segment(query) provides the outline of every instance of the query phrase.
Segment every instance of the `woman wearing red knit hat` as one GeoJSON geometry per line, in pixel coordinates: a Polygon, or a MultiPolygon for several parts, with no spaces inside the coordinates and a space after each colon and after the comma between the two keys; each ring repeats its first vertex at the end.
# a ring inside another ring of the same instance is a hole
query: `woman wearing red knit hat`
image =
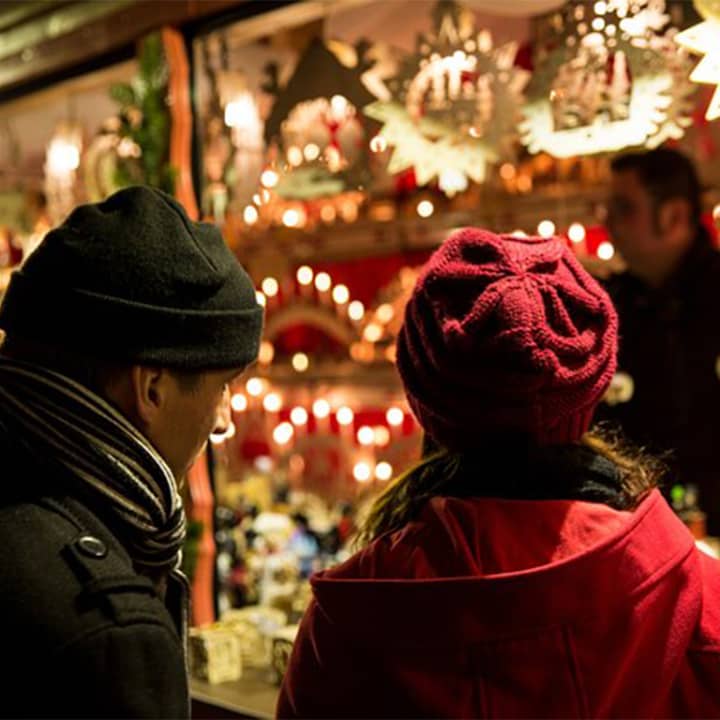
{"type": "Polygon", "coordinates": [[[617,319],[609,298],[558,239],[501,237],[482,230],[456,231],[428,262],[409,301],[397,349],[397,363],[411,408],[426,432],[428,453],[420,464],[395,480],[375,503],[360,536],[364,548],[345,563],[312,578],[314,598],[303,620],[276,710],[281,717],[720,717],[720,564],[697,550],[692,538],[656,490],[651,460],[627,454],[589,430],[594,410],[607,389],[616,364],[617,319]]]}

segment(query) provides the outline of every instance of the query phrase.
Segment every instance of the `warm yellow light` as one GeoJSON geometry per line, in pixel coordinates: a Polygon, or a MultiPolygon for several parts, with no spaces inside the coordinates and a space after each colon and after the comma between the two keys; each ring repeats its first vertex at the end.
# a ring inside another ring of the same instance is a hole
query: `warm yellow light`
{"type": "Polygon", "coordinates": [[[333,288],[332,296],[335,303],[341,305],[347,303],[349,299],[349,290],[345,285],[339,284],[333,288]]]}
{"type": "Polygon", "coordinates": [[[365,310],[362,302],[355,300],[350,303],[348,307],[348,315],[351,320],[358,321],[363,319],[365,310]]]}
{"type": "Polygon", "coordinates": [[[371,475],[371,470],[370,465],[366,462],[360,462],[356,463],[353,469],[353,475],[356,481],[360,483],[365,483],[370,479],[371,475]]]}
{"type": "Polygon", "coordinates": [[[260,345],[258,357],[258,362],[263,365],[268,365],[273,362],[274,354],[274,348],[273,344],[269,341],[263,340],[260,345]]]}
{"type": "Polygon", "coordinates": [[[315,280],[315,286],[318,291],[323,292],[327,291],[330,289],[332,282],[329,274],[325,272],[321,272],[316,275],[315,280]]]}
{"type": "Polygon", "coordinates": [[[369,145],[372,152],[377,153],[384,152],[387,148],[388,143],[386,139],[381,135],[375,135],[370,141],[369,145]]]}
{"type": "Polygon", "coordinates": [[[373,343],[378,341],[382,337],[383,331],[381,326],[376,323],[369,323],[365,328],[363,334],[364,339],[369,342],[373,343]]]}
{"type": "Polygon", "coordinates": [[[312,407],[313,413],[317,418],[322,419],[326,418],[330,413],[330,406],[328,402],[324,399],[319,399],[314,402],[312,407]]]}
{"type": "Polygon", "coordinates": [[[585,229],[583,225],[579,223],[572,223],[568,229],[568,238],[574,243],[579,243],[583,241],[586,237],[586,233],[585,229]]]}
{"type": "Polygon", "coordinates": [[[373,429],[369,426],[363,426],[358,429],[357,434],[357,439],[359,444],[366,446],[372,445],[374,441],[374,433],[373,429]]]}
{"type": "Polygon", "coordinates": [[[248,225],[252,225],[256,223],[259,218],[259,214],[256,208],[252,205],[249,205],[244,208],[243,214],[243,218],[244,222],[248,225]]]}
{"type": "Polygon", "coordinates": [[[376,316],[379,321],[384,324],[388,323],[393,318],[394,314],[394,310],[391,304],[385,303],[378,307],[376,312],[376,316]]]}
{"type": "Polygon", "coordinates": [[[384,482],[388,480],[392,477],[393,469],[391,465],[387,462],[384,461],[377,464],[375,470],[375,477],[379,480],[384,482]]]}
{"type": "Polygon", "coordinates": [[[259,397],[262,393],[264,389],[264,383],[260,378],[254,377],[248,380],[246,384],[246,390],[248,394],[254,397],[259,397]]]}
{"type": "Polygon", "coordinates": [[[352,424],[354,418],[354,414],[351,408],[346,406],[342,406],[337,410],[336,417],[337,421],[339,425],[346,426],[352,424]]]}
{"type": "Polygon", "coordinates": [[[309,285],[312,283],[314,274],[312,269],[308,266],[301,266],[297,271],[296,277],[299,284],[304,285],[309,285]]]}
{"type": "Polygon", "coordinates": [[[386,419],[389,425],[396,427],[401,426],[404,420],[404,413],[401,408],[396,407],[392,407],[387,410],[386,415],[386,419]]]}
{"type": "Polygon", "coordinates": [[[424,218],[428,218],[433,214],[434,210],[434,206],[432,202],[428,200],[423,200],[418,203],[417,208],[417,213],[420,217],[424,218]]]}
{"type": "Polygon", "coordinates": [[[374,444],[380,447],[384,447],[389,444],[390,438],[390,433],[387,427],[383,425],[375,427],[373,431],[374,435],[374,444]]]}
{"type": "Polygon", "coordinates": [[[597,256],[602,260],[609,261],[614,255],[615,251],[613,246],[610,242],[604,241],[599,246],[597,250],[597,256]]]}
{"type": "Polygon", "coordinates": [[[511,236],[519,238],[526,238],[528,237],[527,233],[520,229],[516,229],[512,231],[511,236]]]}
{"type": "Polygon", "coordinates": [[[232,409],[236,412],[242,412],[246,410],[248,405],[246,396],[241,393],[237,393],[232,395],[231,400],[231,405],[232,409]]]}
{"type": "Polygon", "coordinates": [[[256,301],[260,306],[265,307],[267,303],[267,300],[265,294],[260,291],[256,291],[256,301]]]}
{"type": "Polygon", "coordinates": [[[551,220],[545,219],[540,222],[537,227],[538,234],[543,237],[548,238],[552,237],[555,233],[556,229],[555,224],[551,220]]]}
{"type": "Polygon", "coordinates": [[[280,397],[277,393],[271,392],[266,395],[263,402],[263,405],[266,411],[271,412],[278,412],[282,406],[282,402],[280,397]]]}
{"type": "Polygon", "coordinates": [[[298,352],[293,355],[291,362],[293,367],[295,371],[300,372],[304,372],[308,369],[309,365],[309,358],[304,352],[298,352]]]}
{"type": "Polygon", "coordinates": [[[302,151],[299,147],[295,146],[290,146],[287,151],[287,155],[288,163],[292,166],[296,167],[302,164],[303,160],[303,155],[302,151]]]}
{"type": "Polygon", "coordinates": [[[720,118],[720,45],[718,41],[720,34],[720,18],[709,17],[706,20],[679,33],[675,37],[675,42],[690,51],[704,56],[690,75],[690,80],[697,83],[716,85],[716,89],[710,101],[705,116],[707,120],[714,120],[720,118]]]}
{"type": "Polygon", "coordinates": [[[294,434],[294,428],[292,424],[286,421],[276,426],[273,432],[273,438],[277,444],[282,445],[287,444],[292,438],[294,434]]]}
{"type": "Polygon", "coordinates": [[[301,223],[301,214],[297,209],[289,208],[283,212],[282,219],[283,224],[287,227],[292,227],[290,228],[298,227],[301,223]]]}
{"type": "Polygon", "coordinates": [[[516,171],[515,166],[510,163],[504,163],[500,168],[499,172],[502,179],[508,181],[514,179],[516,175],[516,171]]]}
{"type": "Polygon", "coordinates": [[[297,406],[292,409],[290,415],[290,419],[293,424],[297,426],[303,426],[307,423],[308,419],[308,414],[304,407],[297,406]]]}
{"type": "Polygon", "coordinates": [[[336,219],[337,213],[335,207],[331,204],[326,204],[322,206],[320,212],[320,216],[323,222],[328,223],[332,223],[336,219]]]}
{"type": "Polygon", "coordinates": [[[278,184],[279,178],[278,173],[270,169],[266,169],[261,175],[260,181],[262,185],[268,188],[273,188],[278,184]]]}
{"type": "Polygon", "coordinates": [[[320,149],[315,143],[310,143],[305,146],[304,151],[304,156],[307,161],[314,161],[319,157],[320,153],[320,149]]]}
{"type": "Polygon", "coordinates": [[[264,293],[267,297],[273,297],[278,294],[279,287],[278,283],[276,279],[272,277],[266,277],[262,283],[262,289],[264,293]]]}

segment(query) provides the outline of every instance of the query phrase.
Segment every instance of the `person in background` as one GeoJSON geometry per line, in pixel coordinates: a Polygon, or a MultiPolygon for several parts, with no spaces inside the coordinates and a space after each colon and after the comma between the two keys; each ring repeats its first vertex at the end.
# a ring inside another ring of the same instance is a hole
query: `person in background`
{"type": "Polygon", "coordinates": [[[720,562],[698,551],[691,535],[655,488],[653,461],[626,451],[590,429],[594,411],[607,389],[616,367],[617,317],[608,296],[559,239],[503,237],[469,227],[455,232],[428,261],[408,303],[397,345],[397,365],[410,406],[427,435],[429,456],[392,482],[375,503],[361,530],[362,549],[346,562],[312,577],[313,599],[303,619],[277,704],[277,717],[717,717],[720,713],[720,620],[715,601],[720,591],[720,562]]]}
{"type": "Polygon", "coordinates": [[[191,221],[176,201],[157,190],[135,187],[120,191],[102,203],[78,206],[60,226],[50,232],[20,270],[14,273],[0,308],[0,325],[6,336],[0,351],[0,458],[3,480],[0,495],[0,614],[4,622],[3,645],[7,658],[0,683],[2,717],[182,718],[190,715],[184,648],[187,614],[186,587],[178,570],[186,525],[180,492],[186,473],[207,442],[228,397],[228,384],[256,359],[263,319],[251,280],[226,247],[217,228],[191,221]]]}
{"type": "Polygon", "coordinates": [[[613,160],[607,223],[613,241],[628,266],[626,271],[609,279],[606,287],[618,311],[620,336],[616,403],[602,406],[600,418],[619,424],[626,438],[663,457],[670,471],[662,481],[668,491],[675,483],[697,486],[699,504],[707,514],[707,531],[720,535],[720,321],[720,256],[701,220],[701,186],[691,161],[675,150],[661,148],[649,152],[620,155],[613,160]]]}

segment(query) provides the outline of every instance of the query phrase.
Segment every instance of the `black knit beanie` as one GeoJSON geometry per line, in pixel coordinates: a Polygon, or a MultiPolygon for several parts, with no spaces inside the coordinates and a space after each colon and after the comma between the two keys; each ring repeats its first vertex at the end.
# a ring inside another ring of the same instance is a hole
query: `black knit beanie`
{"type": "Polygon", "coordinates": [[[243,367],[256,360],[262,327],[262,309],[258,304],[251,280],[227,247],[218,229],[211,224],[191,222],[182,207],[168,194],[146,187],[132,187],[119,191],[101,203],[78,206],[62,225],[50,231],[19,271],[14,272],[0,308],[0,328],[23,339],[85,353],[90,356],[191,370],[243,367]]]}

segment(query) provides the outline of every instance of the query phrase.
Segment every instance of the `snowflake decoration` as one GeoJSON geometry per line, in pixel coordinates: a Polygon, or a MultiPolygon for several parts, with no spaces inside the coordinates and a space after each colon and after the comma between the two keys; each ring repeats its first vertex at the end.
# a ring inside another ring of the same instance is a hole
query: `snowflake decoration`
{"type": "Polygon", "coordinates": [[[380,135],[394,148],[388,170],[393,174],[413,167],[418,185],[425,185],[437,177],[440,188],[449,195],[465,190],[470,180],[483,182],[487,164],[510,152],[517,117],[528,73],[513,66],[517,47],[513,42],[495,49],[488,31],[476,32],[473,14],[456,3],[444,0],[435,6],[433,34],[418,36],[416,51],[404,59],[394,78],[386,81],[393,99],[373,103],[364,109],[366,115],[383,123],[380,135]]]}
{"type": "Polygon", "coordinates": [[[687,55],[678,49],[673,40],[674,29],[667,29],[669,18],[664,11],[664,0],[639,0],[631,5],[627,0],[610,0],[606,2],[572,5],[552,19],[554,35],[538,59],[536,71],[527,92],[528,100],[524,110],[525,118],[520,126],[524,141],[531,152],[545,151],[557,157],[615,151],[624,147],[644,145],[654,147],[669,138],[678,139],[690,123],[692,85],[687,80],[687,55]]]}

